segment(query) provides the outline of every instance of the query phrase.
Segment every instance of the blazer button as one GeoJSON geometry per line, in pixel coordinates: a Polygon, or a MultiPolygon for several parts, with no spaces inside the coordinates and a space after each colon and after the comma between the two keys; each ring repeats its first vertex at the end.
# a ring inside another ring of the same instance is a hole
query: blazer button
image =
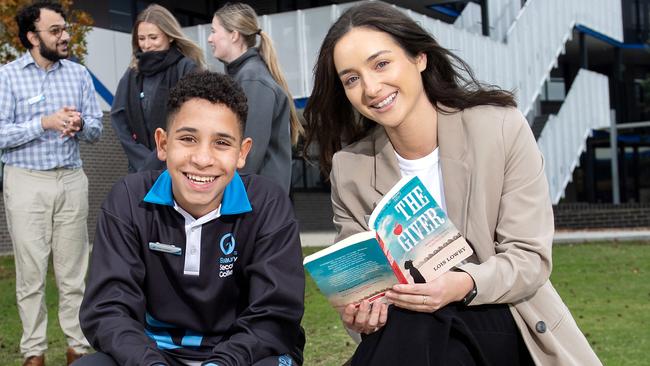
{"type": "Polygon", "coordinates": [[[547,328],[545,322],[543,321],[538,321],[535,327],[537,332],[539,333],[543,333],[545,332],[547,328]]]}

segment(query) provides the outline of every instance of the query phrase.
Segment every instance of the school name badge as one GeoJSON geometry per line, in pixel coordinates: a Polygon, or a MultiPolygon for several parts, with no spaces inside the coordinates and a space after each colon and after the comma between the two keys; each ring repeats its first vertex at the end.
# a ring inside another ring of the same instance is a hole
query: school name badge
{"type": "Polygon", "coordinates": [[[219,244],[222,254],[218,261],[219,271],[219,277],[224,278],[232,276],[234,272],[234,265],[238,258],[238,254],[235,249],[236,245],[235,237],[231,233],[227,233],[221,237],[219,244]]]}

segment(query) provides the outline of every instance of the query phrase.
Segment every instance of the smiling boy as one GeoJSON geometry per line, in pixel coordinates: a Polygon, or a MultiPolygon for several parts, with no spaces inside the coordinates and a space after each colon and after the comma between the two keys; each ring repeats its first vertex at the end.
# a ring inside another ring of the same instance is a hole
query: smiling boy
{"type": "Polygon", "coordinates": [[[87,288],[80,314],[82,329],[98,353],[82,358],[77,364],[98,365],[301,365],[304,334],[299,324],[303,315],[304,277],[298,227],[289,199],[279,186],[260,176],[239,176],[236,170],[243,167],[252,143],[251,139],[242,137],[247,110],[245,94],[227,76],[206,72],[186,76],[172,89],[169,100],[167,130],[158,129],[155,134],[159,158],[168,164],[165,172],[143,172],[129,175],[116,184],[104,203],[99,216],[87,288]]]}

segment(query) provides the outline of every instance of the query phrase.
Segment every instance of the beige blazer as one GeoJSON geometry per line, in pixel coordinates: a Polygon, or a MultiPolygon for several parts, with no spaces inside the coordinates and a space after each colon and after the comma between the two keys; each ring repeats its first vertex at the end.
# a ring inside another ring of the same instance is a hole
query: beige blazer
{"type": "MultiPolygon", "coordinates": [[[[542,157],[528,124],[522,114],[515,108],[480,106],[448,114],[438,113],[438,134],[439,154],[448,216],[474,248],[476,254],[461,268],[472,276],[477,286],[478,294],[470,305],[507,303],[536,365],[601,365],[567,308],[549,281],[551,270],[551,249],[554,230],[553,212],[542,157]]],[[[367,223],[369,215],[378,202],[400,178],[400,171],[394,150],[383,128],[378,127],[367,137],[334,154],[331,176],[334,222],[338,233],[337,240],[368,229],[367,223]]]]}

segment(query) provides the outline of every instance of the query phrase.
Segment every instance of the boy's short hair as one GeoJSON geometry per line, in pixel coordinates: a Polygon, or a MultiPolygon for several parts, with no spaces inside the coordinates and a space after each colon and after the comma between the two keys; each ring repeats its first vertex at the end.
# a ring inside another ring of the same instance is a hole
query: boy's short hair
{"type": "Polygon", "coordinates": [[[178,82],[171,90],[167,105],[167,130],[176,114],[184,103],[195,98],[206,100],[214,104],[223,104],[233,112],[237,117],[239,121],[240,131],[243,134],[245,127],[248,109],[246,96],[240,86],[229,76],[217,73],[206,71],[191,73],[181,78],[178,82]]]}

